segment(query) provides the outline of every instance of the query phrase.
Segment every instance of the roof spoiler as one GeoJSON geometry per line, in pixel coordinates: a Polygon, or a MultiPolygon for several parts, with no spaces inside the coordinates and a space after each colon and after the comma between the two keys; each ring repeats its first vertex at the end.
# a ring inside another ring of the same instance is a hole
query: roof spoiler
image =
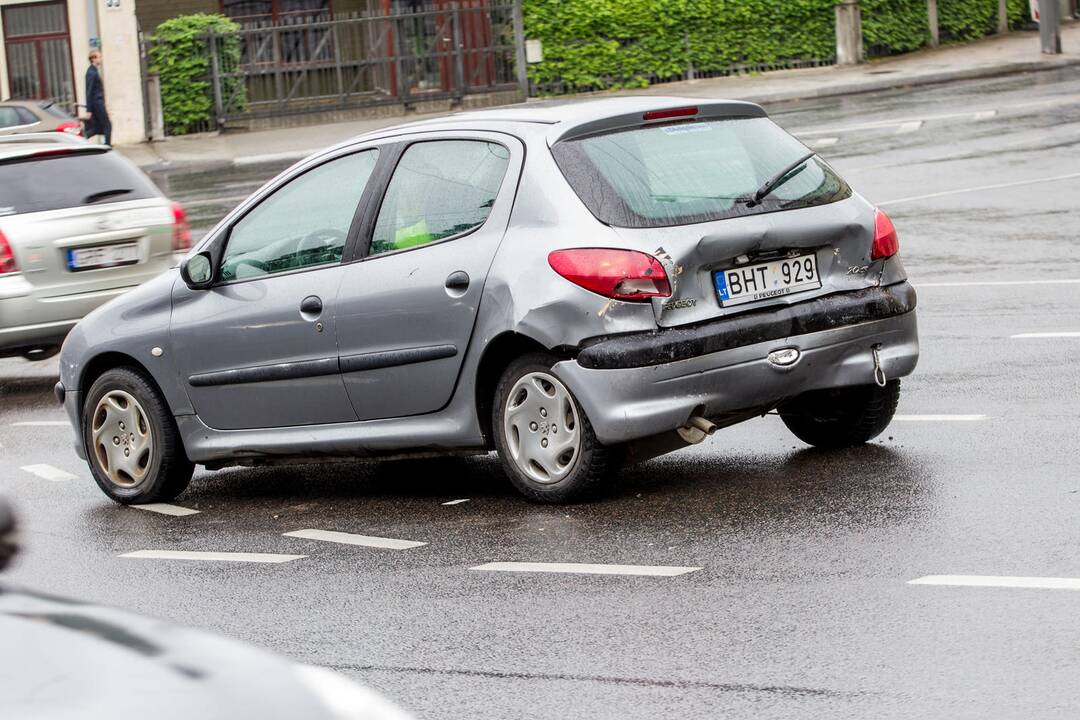
{"type": "Polygon", "coordinates": [[[656,107],[591,120],[568,127],[557,126],[560,132],[551,139],[551,143],[607,132],[669,122],[726,118],[744,118],[767,117],[766,111],[760,106],[754,103],[739,101],[718,101],[685,99],[676,104],[669,102],[658,102],[656,107]]]}

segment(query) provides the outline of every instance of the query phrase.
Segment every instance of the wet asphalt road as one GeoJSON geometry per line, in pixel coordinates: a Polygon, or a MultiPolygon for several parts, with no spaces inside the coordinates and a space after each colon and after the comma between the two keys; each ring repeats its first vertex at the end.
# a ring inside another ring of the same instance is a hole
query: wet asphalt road
{"type": "MultiPolygon", "coordinates": [[[[507,489],[492,458],[201,472],[178,504],[201,512],[175,518],[113,505],[95,488],[64,427],[14,424],[63,419],[50,396],[56,365],[0,361],[0,492],[15,500],[24,522],[26,551],[11,577],[40,589],[115,604],[238,637],[302,661],[330,666],[381,689],[423,718],[869,718],[1076,718],[1080,710],[1080,592],[1064,590],[909,585],[926,574],[1080,578],[1080,402],[1080,337],[1013,339],[1013,334],[1080,330],[1080,75],[1063,71],[772,108],[778,121],[817,147],[859,191],[891,212],[910,274],[919,291],[922,358],[915,375],[904,382],[899,420],[871,446],[837,453],[809,450],[771,416],[720,432],[704,444],[624,472],[608,498],[564,508],[530,506],[507,489]],[[490,573],[468,569],[492,560],[698,566],[698,571],[672,578],[490,573]],[[306,558],[277,566],[128,559],[119,554],[144,549],[301,553],[306,558]],[[424,546],[397,552],[281,536],[307,527],[426,542],[424,546]],[[78,478],[51,483],[19,468],[45,462],[78,478]]],[[[263,167],[229,173],[158,175],[158,182],[194,209],[195,223],[205,229],[228,208],[214,199],[244,194],[279,168],[263,167]]]]}

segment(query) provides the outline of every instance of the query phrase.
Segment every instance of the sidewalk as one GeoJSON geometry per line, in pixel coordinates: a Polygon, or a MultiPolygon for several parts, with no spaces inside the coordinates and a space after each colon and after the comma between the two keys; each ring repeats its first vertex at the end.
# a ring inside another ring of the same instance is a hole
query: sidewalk
{"type": "MultiPolygon", "coordinates": [[[[624,95],[678,96],[751,100],[762,104],[843,95],[1080,65],[1080,22],[1066,22],[1062,29],[1063,54],[1055,57],[1039,53],[1039,38],[1036,32],[1016,32],[967,44],[922,51],[852,67],[832,67],[779,71],[756,75],[696,80],[661,84],[638,90],[595,94],[591,96],[624,95]]],[[[397,117],[381,117],[329,124],[258,131],[171,138],[161,142],[122,146],[117,149],[141,167],[158,169],[192,166],[211,167],[299,159],[317,150],[365,132],[429,116],[413,114],[397,117]]]]}

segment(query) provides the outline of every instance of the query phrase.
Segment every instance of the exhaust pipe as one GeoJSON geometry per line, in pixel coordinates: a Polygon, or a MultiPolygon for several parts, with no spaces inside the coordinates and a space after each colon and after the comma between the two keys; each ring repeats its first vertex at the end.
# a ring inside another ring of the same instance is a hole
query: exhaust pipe
{"type": "Polygon", "coordinates": [[[677,429],[678,436],[688,444],[696,444],[700,443],[717,430],[717,426],[712,422],[698,414],[690,417],[685,425],[677,429]]]}

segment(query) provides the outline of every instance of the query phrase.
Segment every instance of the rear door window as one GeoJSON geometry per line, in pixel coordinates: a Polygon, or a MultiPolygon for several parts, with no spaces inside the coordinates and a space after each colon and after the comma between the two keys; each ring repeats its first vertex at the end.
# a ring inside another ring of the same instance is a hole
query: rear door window
{"type": "Polygon", "coordinates": [[[18,126],[19,125],[25,124],[20,117],[16,107],[0,107],[0,129],[18,126]]]}
{"type": "Polygon", "coordinates": [[[497,143],[474,140],[439,140],[412,144],[403,154],[388,185],[376,222],[369,255],[373,255],[415,247],[469,232],[483,225],[491,211],[508,166],[510,154],[506,147],[497,143]]]}
{"type": "Polygon", "coordinates": [[[807,154],[806,147],[766,118],[735,118],[700,122],[678,123],[614,132],[557,143],[552,150],[560,169],[589,210],[606,224],[624,227],[657,227],[700,222],[827,203],[850,196],[850,189],[824,161],[814,157],[759,203],[749,203],[745,200],[785,167],[807,154]]]}
{"type": "Polygon", "coordinates": [[[153,182],[128,161],[112,152],[83,152],[49,155],[0,163],[0,214],[21,214],[158,197],[160,194],[153,182]]]}

